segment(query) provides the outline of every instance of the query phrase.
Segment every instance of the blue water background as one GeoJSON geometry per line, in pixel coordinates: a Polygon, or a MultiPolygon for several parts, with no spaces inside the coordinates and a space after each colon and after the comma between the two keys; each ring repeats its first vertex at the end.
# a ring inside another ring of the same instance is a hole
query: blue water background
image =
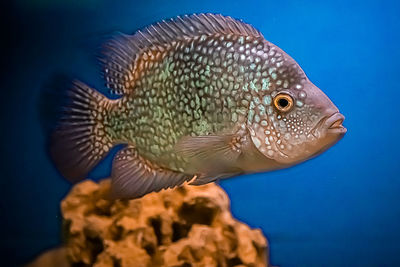
{"type": "MultiPolygon", "coordinates": [[[[1,74],[1,177],[0,181],[1,211],[1,262],[7,266],[25,262],[45,249],[58,245],[60,241],[60,222],[59,203],[71,186],[56,172],[45,151],[45,138],[39,122],[38,100],[41,87],[53,73],[63,73],[73,75],[97,88],[104,89],[93,52],[102,36],[118,31],[129,33],[153,22],[180,14],[199,12],[220,13],[242,19],[258,28],[268,40],[278,45],[296,60],[314,83],[328,95],[346,117],[345,124],[349,131],[344,139],[321,156],[290,169],[269,173],[245,176],[220,182],[231,198],[233,215],[252,226],[260,228],[269,239],[271,264],[283,266],[400,266],[400,191],[399,134],[400,50],[399,1],[346,1],[342,0],[312,1],[208,0],[196,1],[106,1],[102,0],[68,1],[19,1],[14,3],[6,15],[8,30],[3,34],[5,47],[2,51],[3,64],[1,74]]],[[[109,175],[110,158],[90,175],[96,178],[109,175]]]]}

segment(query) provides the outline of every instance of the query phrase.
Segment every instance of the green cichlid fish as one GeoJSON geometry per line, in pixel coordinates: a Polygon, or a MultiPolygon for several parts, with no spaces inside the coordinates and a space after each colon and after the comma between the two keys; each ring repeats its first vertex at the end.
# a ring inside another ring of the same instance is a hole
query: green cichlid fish
{"type": "Polygon", "coordinates": [[[331,146],[343,136],[346,130],[342,125],[344,118],[327,96],[310,81],[296,62],[281,49],[264,39],[263,35],[250,25],[229,17],[210,14],[197,14],[175,18],[151,25],[133,35],[120,35],[105,46],[103,63],[106,85],[115,94],[120,95],[119,99],[110,99],[77,80],[69,93],[71,100],[59,125],[52,136],[50,151],[57,167],[65,177],[73,181],[85,178],[90,170],[117,144],[127,144],[115,157],[112,169],[112,195],[117,198],[136,198],[151,192],[180,185],[185,182],[198,185],[241,174],[268,171],[287,167],[311,158],[331,146]]]}

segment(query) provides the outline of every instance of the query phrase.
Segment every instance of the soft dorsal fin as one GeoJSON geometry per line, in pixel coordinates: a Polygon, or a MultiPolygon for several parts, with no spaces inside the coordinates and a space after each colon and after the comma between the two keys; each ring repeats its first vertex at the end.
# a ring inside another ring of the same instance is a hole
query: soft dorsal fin
{"type": "Polygon", "coordinates": [[[150,25],[142,30],[137,31],[134,35],[128,35],[122,34],[117,37],[106,44],[104,52],[105,58],[102,60],[104,64],[104,75],[107,87],[111,89],[112,93],[122,95],[129,91],[129,85],[132,80],[135,69],[136,60],[141,53],[145,50],[157,46],[160,50],[164,46],[180,40],[193,38],[201,35],[224,34],[235,34],[245,36],[263,37],[260,32],[250,25],[227,16],[212,14],[203,14],[184,15],[174,18],[150,25]]]}

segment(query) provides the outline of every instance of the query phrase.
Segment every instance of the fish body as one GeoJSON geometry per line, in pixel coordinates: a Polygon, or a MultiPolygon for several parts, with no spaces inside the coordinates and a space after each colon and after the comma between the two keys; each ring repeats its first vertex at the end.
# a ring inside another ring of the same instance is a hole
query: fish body
{"type": "Polygon", "coordinates": [[[56,165],[65,176],[72,180],[82,179],[107,153],[116,144],[126,144],[125,148],[118,152],[113,162],[112,179],[114,197],[129,198],[139,197],[147,193],[179,185],[186,181],[196,185],[245,173],[265,171],[287,167],[312,157],[326,149],[342,137],[346,130],[342,125],[343,117],[325,94],[310,82],[296,62],[278,47],[264,39],[261,33],[248,24],[228,17],[209,13],[180,17],[152,25],[133,35],[121,35],[106,45],[103,62],[106,85],[121,98],[111,100],[81,82],[76,82],[70,93],[71,101],[61,122],[52,137],[51,152],[56,165]]]}

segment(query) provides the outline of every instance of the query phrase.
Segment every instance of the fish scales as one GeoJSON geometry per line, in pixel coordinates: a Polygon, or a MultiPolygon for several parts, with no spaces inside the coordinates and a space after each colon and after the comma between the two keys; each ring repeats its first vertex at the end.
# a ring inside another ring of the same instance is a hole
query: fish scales
{"type": "Polygon", "coordinates": [[[265,171],[288,167],[318,154],[341,138],[346,130],[342,125],[344,117],[324,93],[311,83],[296,62],[282,50],[268,41],[252,26],[228,17],[210,14],[197,14],[189,16],[179,17],[153,25],[133,35],[123,35],[107,44],[103,62],[106,85],[121,98],[110,100],[78,81],[70,94],[73,102],[69,109],[87,115],[78,120],[70,114],[66,116],[59,130],[55,132],[52,152],[57,166],[72,180],[86,176],[88,171],[100,161],[114,145],[127,144],[115,157],[112,170],[113,194],[117,197],[128,198],[139,197],[147,193],[178,185],[190,180],[192,184],[198,185],[244,173],[265,171]]]}
{"type": "MultiPolygon", "coordinates": [[[[121,120],[118,124],[129,125],[128,128],[120,129],[114,125],[109,125],[116,134],[116,139],[132,142],[137,148],[140,154],[152,160],[157,160],[163,162],[163,166],[182,171],[186,160],[174,153],[174,146],[182,136],[191,135],[206,135],[218,133],[233,129],[233,125],[239,125],[252,117],[246,117],[251,103],[261,103],[259,91],[269,89],[270,83],[264,81],[273,80],[274,74],[279,73],[285,78],[288,67],[279,51],[269,53],[274,50],[263,38],[237,35],[232,34],[228,35],[215,34],[208,36],[204,35],[167,45],[162,52],[150,48],[137,59],[138,68],[133,71],[132,93],[121,99],[113,115],[121,120]],[[119,115],[122,105],[126,110],[131,109],[130,115],[124,117],[119,115]],[[273,58],[275,64],[271,66],[264,63],[273,58]],[[168,166],[165,162],[170,162],[177,166],[168,166]]],[[[289,86],[295,82],[299,83],[303,77],[299,74],[295,79],[282,81],[289,86]]]]}

